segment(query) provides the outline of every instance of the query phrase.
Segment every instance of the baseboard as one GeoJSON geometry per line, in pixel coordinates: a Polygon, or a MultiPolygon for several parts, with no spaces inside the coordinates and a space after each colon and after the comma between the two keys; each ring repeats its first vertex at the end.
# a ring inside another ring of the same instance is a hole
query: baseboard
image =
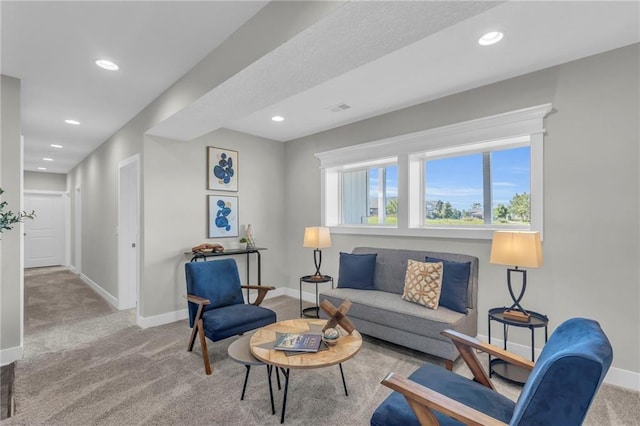
{"type": "Polygon", "coordinates": [[[23,357],[23,346],[14,347],[0,350],[0,366],[4,366],[10,364],[15,361],[21,360],[23,357]]]}
{"type": "MultiPolygon", "coordinates": [[[[139,314],[136,321],[138,326],[142,328],[147,328],[154,327],[182,320],[188,318],[188,312],[186,308],[184,309],[148,317],[142,317],[139,314]]],[[[275,290],[269,291],[264,299],[269,299],[284,295],[293,295],[289,293],[294,291],[287,288],[278,288],[275,290]]],[[[250,290],[250,298],[253,300],[258,291],[250,290]]],[[[295,292],[295,297],[298,298],[298,292],[295,292]]],[[[246,294],[243,290],[243,295],[246,294]]]]}
{"type": "Polygon", "coordinates": [[[91,287],[102,297],[113,306],[117,309],[119,309],[118,303],[118,299],[113,296],[84,274],[80,274],[80,279],[91,287]]]}
{"type": "MultiPolygon", "coordinates": [[[[640,373],[626,370],[614,367],[611,367],[604,379],[604,383],[635,391],[640,391],[640,373]]],[[[530,360],[531,354],[531,350],[530,346],[509,342],[507,345],[507,350],[530,360]]],[[[503,348],[504,342],[502,339],[497,339],[492,337],[492,344],[501,348],[503,348]]],[[[477,338],[487,343],[488,339],[486,335],[478,335],[477,338]]],[[[541,349],[536,348],[534,352],[537,360],[541,352],[541,349]]]]}
{"type": "Polygon", "coordinates": [[[68,268],[70,272],[75,273],[76,273],[76,269],[75,266],[71,265],[69,265],[68,268]]]}
{"type": "MultiPolygon", "coordinates": [[[[286,288],[282,288],[283,291],[282,294],[296,299],[300,299],[300,293],[299,289],[286,288]]],[[[316,299],[315,298],[315,293],[316,292],[312,293],[304,291],[302,293],[302,300],[307,302],[314,303],[315,303],[316,299]]]]}
{"type": "Polygon", "coordinates": [[[188,318],[188,312],[185,306],[185,309],[165,313],[148,317],[144,317],[139,315],[137,317],[137,325],[143,328],[148,328],[162,325],[182,320],[188,318]]]}

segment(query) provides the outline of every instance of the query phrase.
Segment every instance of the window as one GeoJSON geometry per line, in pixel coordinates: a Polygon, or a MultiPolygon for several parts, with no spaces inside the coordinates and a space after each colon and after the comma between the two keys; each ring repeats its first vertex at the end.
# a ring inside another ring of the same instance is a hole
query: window
{"type": "Polygon", "coordinates": [[[530,168],[531,162],[529,145],[515,148],[499,149],[471,154],[438,158],[436,153],[424,161],[425,174],[425,225],[433,225],[474,226],[488,224],[498,226],[509,225],[529,227],[531,215],[530,202],[530,168]]]}
{"type": "Polygon", "coordinates": [[[424,236],[466,238],[491,238],[494,230],[507,228],[542,231],[543,197],[543,146],[544,136],[543,119],[551,109],[551,103],[512,112],[316,154],[320,160],[322,172],[322,220],[324,225],[332,227],[332,233],[350,233],[401,236],[424,236]]]}
{"type": "Polygon", "coordinates": [[[359,170],[347,171],[342,172],[342,219],[341,224],[350,225],[397,225],[397,165],[377,166],[359,170]]]}

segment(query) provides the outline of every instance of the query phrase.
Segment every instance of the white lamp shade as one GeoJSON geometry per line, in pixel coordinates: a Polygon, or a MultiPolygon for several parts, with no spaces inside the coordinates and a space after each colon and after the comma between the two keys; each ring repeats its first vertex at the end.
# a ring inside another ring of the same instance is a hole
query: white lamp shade
{"type": "Polygon", "coordinates": [[[329,228],[325,227],[306,227],[304,235],[303,247],[314,248],[324,248],[331,247],[331,241],[329,228]]]}
{"type": "Polygon", "coordinates": [[[497,231],[493,234],[492,245],[490,259],[490,263],[495,264],[534,268],[543,265],[541,242],[539,232],[519,232],[497,231]]]}

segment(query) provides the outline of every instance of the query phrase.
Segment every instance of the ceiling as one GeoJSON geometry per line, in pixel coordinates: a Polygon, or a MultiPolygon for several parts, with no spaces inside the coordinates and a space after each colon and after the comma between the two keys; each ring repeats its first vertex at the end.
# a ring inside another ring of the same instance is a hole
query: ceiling
{"type": "MultiPolygon", "coordinates": [[[[640,2],[426,2],[377,2],[348,2],[188,106],[149,131],[153,134],[187,141],[221,127],[278,140],[287,141],[380,114],[640,41],[640,2]],[[506,35],[501,43],[487,47],[478,46],[477,40],[485,31],[500,30],[506,35]],[[349,108],[335,113],[329,108],[344,102],[349,108]],[[280,124],[270,120],[273,114],[286,117],[280,124]]],[[[66,173],[263,7],[266,2],[2,2],[2,73],[22,79],[22,123],[25,142],[25,170],[47,167],[47,172],[66,173]],[[110,72],[99,69],[92,63],[103,56],[122,65],[120,71],[110,72]],[[64,123],[67,118],[77,119],[82,124],[74,127],[64,123]],[[63,145],[63,149],[50,148],[50,143],[63,145]]]]}

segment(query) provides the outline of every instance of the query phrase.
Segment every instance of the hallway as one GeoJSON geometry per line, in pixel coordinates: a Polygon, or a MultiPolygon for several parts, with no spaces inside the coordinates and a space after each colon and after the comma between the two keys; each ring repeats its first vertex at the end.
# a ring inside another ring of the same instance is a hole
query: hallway
{"type": "MultiPolygon", "coordinates": [[[[121,329],[135,324],[135,309],[119,311],[112,306],[80,279],[79,275],[73,273],[64,267],[25,268],[24,275],[24,361],[34,359],[47,353],[63,351],[98,339],[121,329]]],[[[13,384],[14,363],[2,368],[2,396],[1,401],[2,419],[7,417],[11,409],[11,399],[14,394],[13,384]]]]}

